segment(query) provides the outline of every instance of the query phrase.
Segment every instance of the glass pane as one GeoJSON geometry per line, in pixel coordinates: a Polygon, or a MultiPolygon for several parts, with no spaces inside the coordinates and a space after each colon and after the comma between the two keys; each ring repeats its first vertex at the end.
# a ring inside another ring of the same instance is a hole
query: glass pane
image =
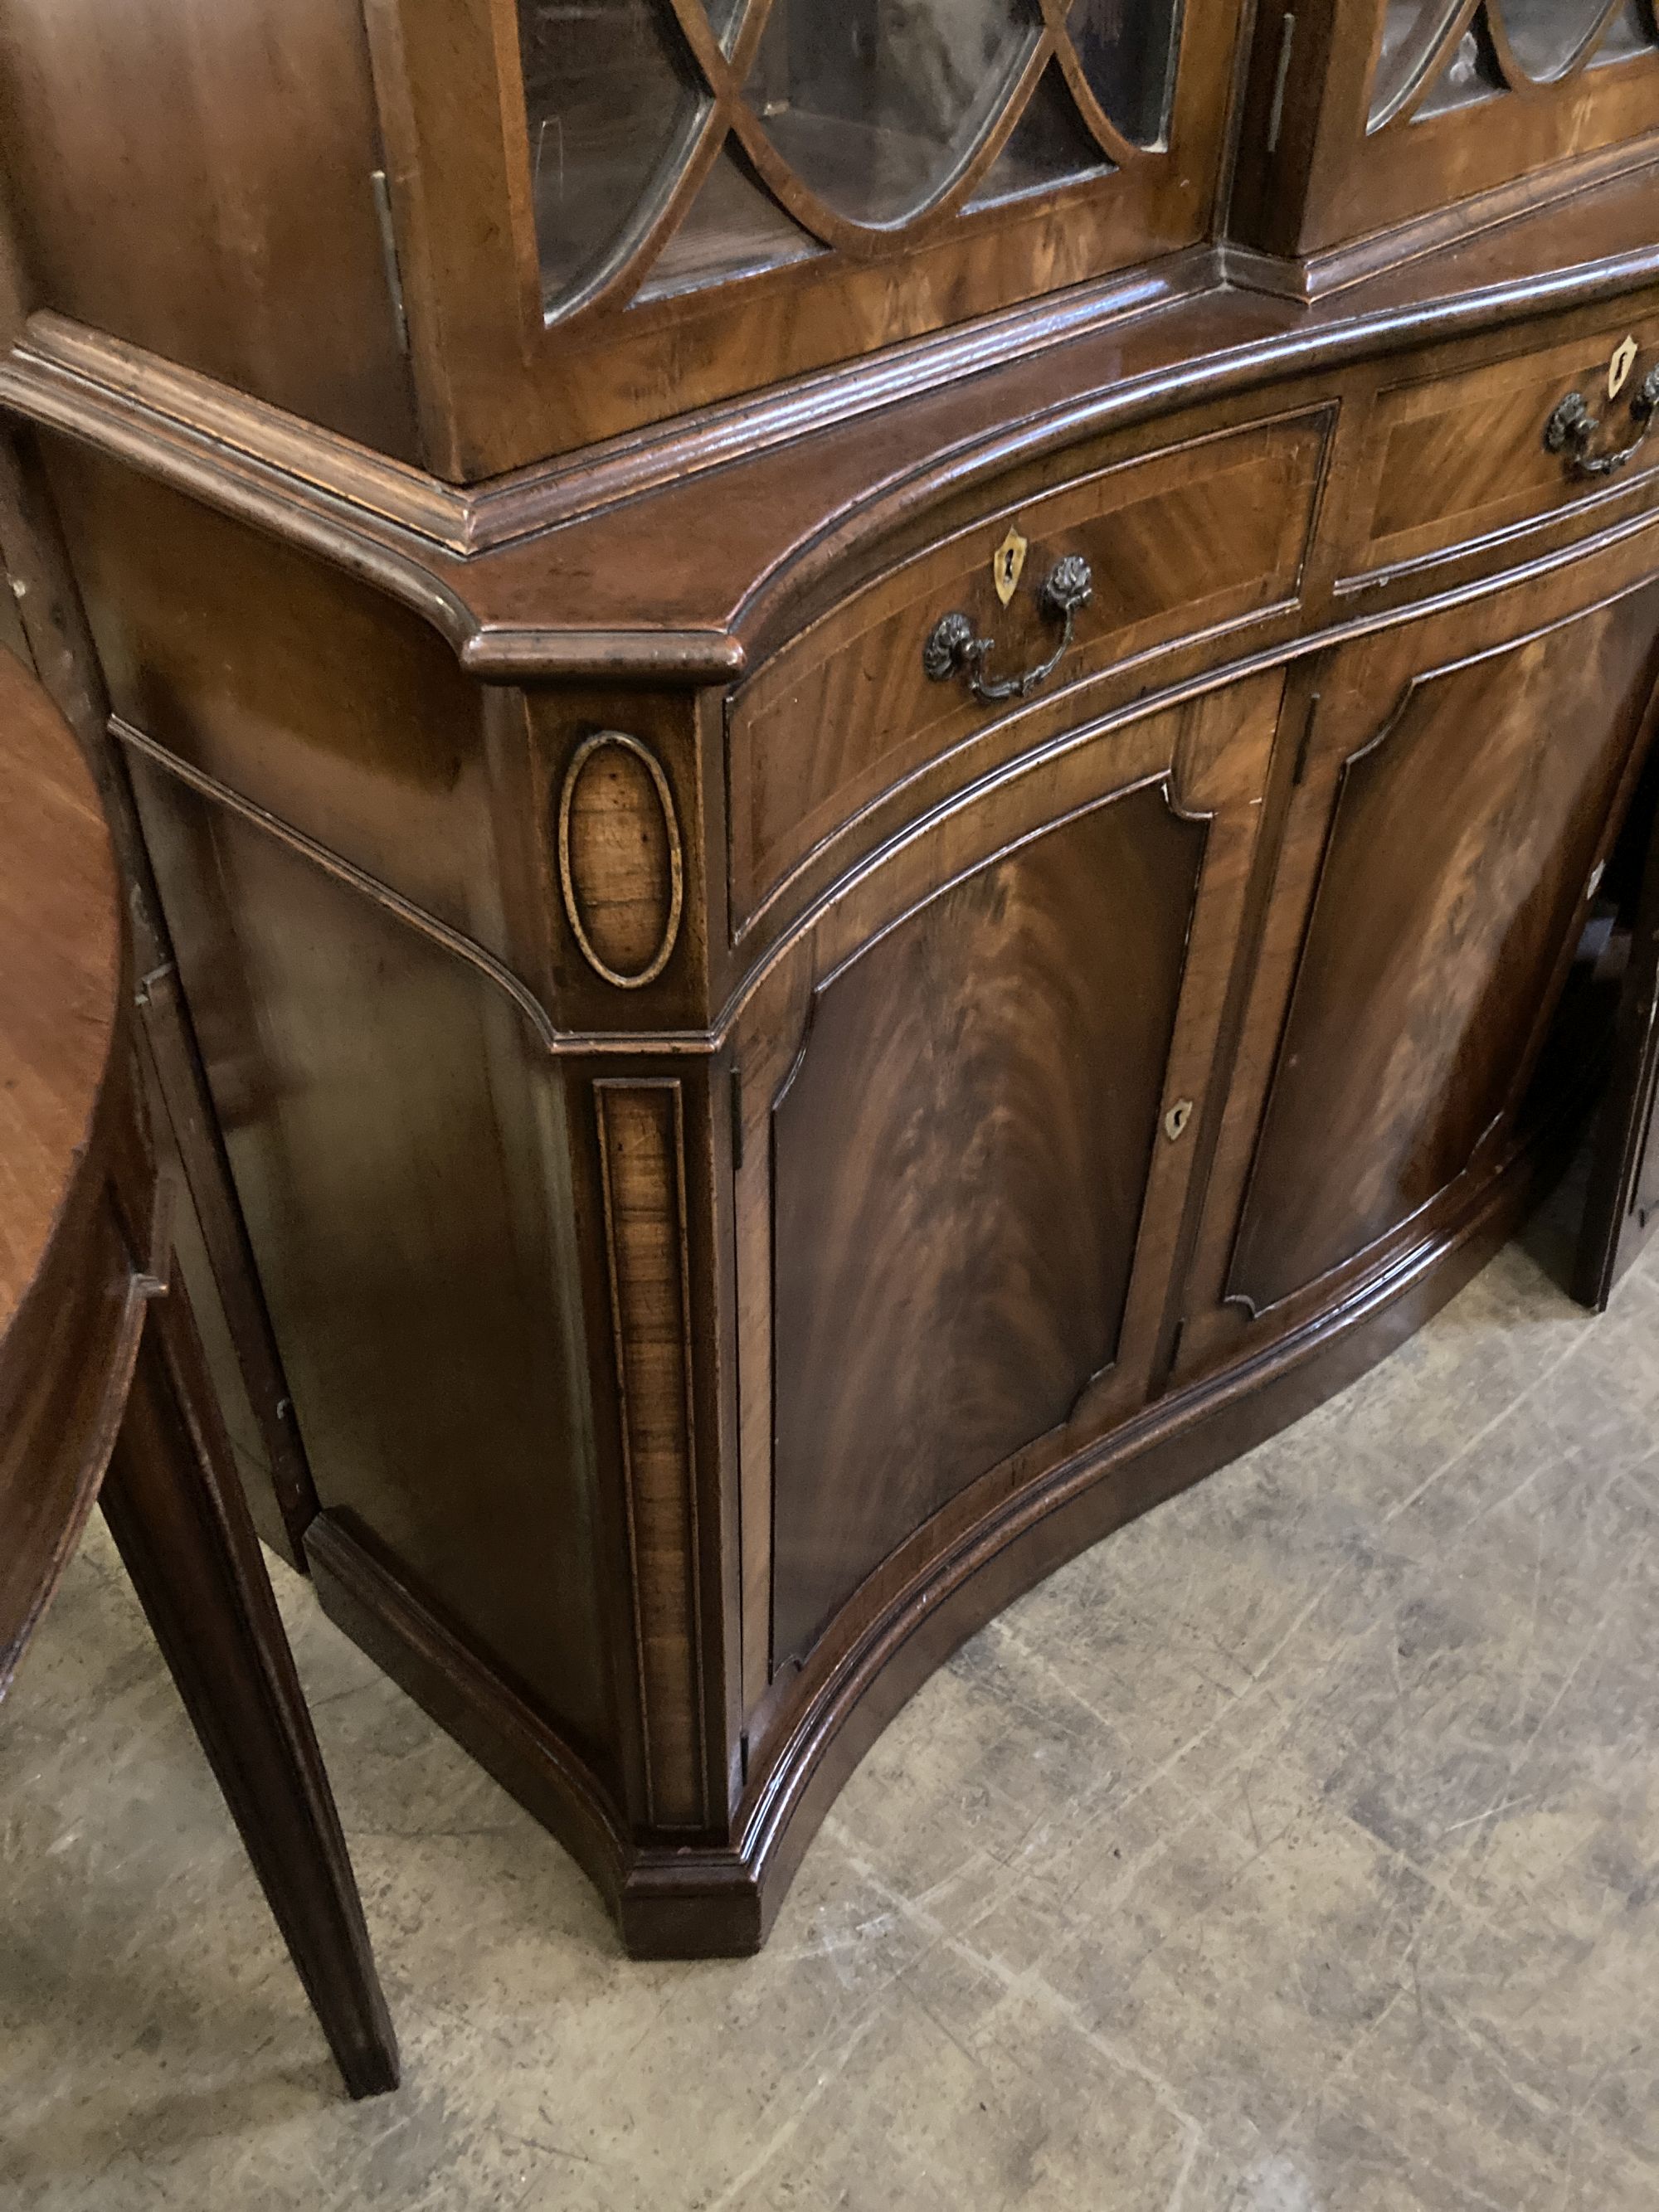
{"type": "Polygon", "coordinates": [[[1425,119],[1506,91],[1507,87],[1485,28],[1468,30],[1458,43],[1442,73],[1414,111],[1414,119],[1425,119]]]}
{"type": "Polygon", "coordinates": [[[1162,143],[1168,131],[1180,40],[1182,0],[1076,0],[1068,24],[1089,83],[1104,111],[1125,137],[1138,145],[1151,147],[1162,143]]]}
{"type": "Polygon", "coordinates": [[[808,258],[821,250],[767,194],[729,150],[723,150],[635,297],[641,303],[757,273],[808,258]]]}
{"type": "Polygon", "coordinates": [[[1113,167],[1087,131],[1056,64],[1049,64],[1035,94],[969,204],[976,210],[1087,178],[1108,174],[1113,167]]]}
{"type": "Polygon", "coordinates": [[[948,187],[999,117],[1039,33],[1032,0],[775,0],[747,92],[774,145],[807,187],[847,219],[868,226],[896,225],[919,212],[948,187]]]}
{"type": "Polygon", "coordinates": [[[1629,0],[1615,18],[1596,55],[1597,64],[1617,62],[1638,55],[1650,55],[1656,42],[1653,29],[1638,0],[1629,0]]]}
{"type": "Polygon", "coordinates": [[[1370,108],[1370,120],[1373,127],[1394,113],[1460,11],[1460,0],[1390,0],[1384,18],[1370,108]]]}
{"type": "Polygon", "coordinates": [[[734,42],[745,12],[746,0],[704,0],[704,6],[720,45],[729,52],[734,42]]]}
{"type": "Polygon", "coordinates": [[[661,0],[518,0],[532,180],[545,302],[550,312],[571,306],[592,284],[623,260],[679,174],[708,100],[697,88],[675,26],[661,0]]]}
{"type": "Polygon", "coordinates": [[[1538,80],[1557,76],[1572,64],[1596,28],[1605,11],[1605,0],[1502,0],[1501,17],[1517,59],[1529,76],[1538,80]]]}

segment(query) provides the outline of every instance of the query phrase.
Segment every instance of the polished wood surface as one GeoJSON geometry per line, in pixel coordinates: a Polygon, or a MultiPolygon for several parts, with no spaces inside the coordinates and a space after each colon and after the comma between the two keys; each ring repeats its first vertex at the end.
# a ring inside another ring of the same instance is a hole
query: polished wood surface
{"type": "Polygon", "coordinates": [[[362,21],[349,0],[128,0],[115,12],[94,0],[20,0],[0,13],[0,132],[12,185],[25,295],[357,438],[412,459],[415,433],[407,366],[400,349],[372,185],[375,130],[362,21]]]}
{"type": "MultiPolygon", "coordinates": [[[[1134,149],[1099,115],[1112,157],[1109,171],[988,208],[968,205],[977,182],[1071,37],[1057,9],[1036,33],[990,129],[915,221],[902,227],[839,222],[822,193],[803,193],[793,166],[771,153],[749,76],[767,10],[750,9],[730,58],[720,49],[701,5],[676,11],[688,51],[660,96],[689,75],[714,88],[718,107],[688,140],[685,166],[653,195],[650,228],[580,313],[545,321],[533,205],[536,146],[530,138],[514,9],[496,0],[469,0],[459,22],[398,0],[373,0],[367,12],[391,172],[411,183],[393,202],[429,460],[438,474],[469,480],[859,354],[1187,245],[1204,234],[1214,205],[1237,27],[1236,11],[1215,0],[1191,0],[1167,144],[1134,149]],[[641,288],[653,255],[692,210],[730,125],[763,194],[806,219],[799,234],[812,252],[741,282],[650,297],[641,288]]],[[[988,11],[954,27],[959,52],[943,66],[960,73],[963,53],[975,52],[988,11]]]]}
{"type": "Polygon", "coordinates": [[[142,1045],[166,1109],[155,1124],[155,1142],[179,1164],[174,1243],[234,1447],[245,1474],[260,1535],[290,1565],[299,1565],[304,1528],[316,1512],[316,1500],[185,998],[170,937],[132,802],[130,783],[108,736],[109,696],[38,458],[12,438],[0,438],[0,558],[22,634],[21,657],[34,668],[92,763],[125,883],[142,1045]]]}
{"type": "Polygon", "coordinates": [[[5,1058],[0,1084],[0,1690],[9,1679],[95,1500],[111,1423],[111,1370],[131,1360],[135,1331],[118,1267],[121,1238],[95,1197],[84,1196],[82,1163],[110,1145],[105,1080],[116,1049],[123,982],[118,880],[94,790],[48,701],[11,656],[0,660],[0,821],[5,823],[8,864],[0,874],[0,1035],[5,1058]],[[47,1356],[55,1329],[88,1338],[84,1372],[72,1356],[47,1356]],[[68,1448],[52,1443],[58,1428],[78,1432],[68,1448]]]}
{"type": "Polygon", "coordinates": [[[17,666],[0,663],[0,702],[6,729],[4,817],[16,856],[0,880],[0,922],[8,953],[0,965],[0,1024],[7,1042],[7,1079],[0,1093],[4,1209],[0,1218],[0,1330],[11,1328],[49,1255],[53,1223],[68,1201],[81,1153],[90,1139],[115,1033],[121,994],[119,892],[113,859],[90,779],[83,771],[65,773],[70,739],[43,693],[17,666]]]}
{"type": "Polygon", "coordinates": [[[1425,561],[1464,542],[1522,529],[1601,489],[1576,472],[1570,457],[1550,451],[1538,429],[1568,394],[1581,392],[1605,421],[1596,450],[1632,453],[1616,477],[1622,490],[1659,466],[1659,440],[1650,446],[1631,407],[1642,380],[1634,371],[1614,403],[1607,398],[1610,371],[1622,345],[1633,342],[1644,366],[1659,359],[1659,320],[1624,311],[1611,315],[1598,331],[1452,374],[1393,382],[1378,393],[1371,410],[1368,467],[1376,497],[1355,562],[1362,575],[1425,561]]]}
{"type": "Polygon", "coordinates": [[[1412,672],[1402,696],[1392,696],[1389,656],[1361,647],[1362,669],[1336,655],[1322,675],[1322,696],[1363,741],[1346,753],[1227,1290],[1255,1316],[1310,1286],[1416,1213],[1469,1168],[1478,1147],[1512,1110],[1527,1053],[1597,860],[1605,860],[1614,797],[1659,676],[1659,590],[1650,588],[1486,655],[1412,672]]]}
{"type": "Polygon", "coordinates": [[[1304,420],[1197,439],[1085,478],[1063,494],[1009,503],[890,572],[807,629],[733,695],[728,719],[735,922],[744,926],[789,871],[856,811],[977,732],[988,718],[961,682],[929,680],[915,641],[945,609],[962,609],[996,645],[994,675],[1037,665],[1054,642],[1040,605],[1041,584],[1056,561],[1071,554],[1089,561],[1093,590],[1064,666],[1068,681],[1135,659],[1200,629],[1232,628],[1297,598],[1330,427],[1328,415],[1316,410],[1304,420]],[[991,552],[1012,530],[1026,538],[1022,581],[1005,610],[993,584],[991,552]]]}
{"type": "Polygon", "coordinates": [[[1115,1363],[1147,1171],[1160,1133],[1164,1079],[1205,842],[1204,826],[1174,812],[1165,787],[1145,785],[1065,823],[950,888],[875,942],[815,994],[799,1060],[774,1108],[775,1662],[804,1655],[869,1571],[959,1491],[1066,1419],[1086,1386],[1115,1363]],[[1109,945],[1127,988],[1104,994],[1094,987],[1094,959],[1109,945]]]}
{"type": "Polygon", "coordinates": [[[790,0],[757,0],[718,27],[702,0],[583,19],[578,43],[556,9],[481,0],[436,11],[404,0],[204,6],[197,0],[143,0],[114,22],[89,0],[9,0],[0,17],[0,102],[15,202],[8,249],[24,303],[115,334],[455,483],[475,483],[609,440],[626,456],[636,430],[1032,303],[1069,319],[1079,295],[1225,240],[1231,278],[1294,300],[1336,290],[1652,160],[1659,113],[1659,37],[1644,0],[1598,9],[1556,40],[1514,0],[1443,11],[1413,48],[1399,0],[1334,0],[1322,9],[1203,0],[1127,19],[1111,0],[1020,13],[1004,0],[929,0],[816,41],[790,32],[790,0]],[[1166,24],[1176,31],[1169,96],[1146,51],[1166,24]]]}
{"type": "Polygon", "coordinates": [[[67,727],[15,659],[0,656],[0,820],[4,825],[0,904],[0,1697],[7,1687],[98,1498],[350,2091],[362,2097],[397,2085],[397,2053],[340,1826],[183,1291],[169,1286],[167,1212],[135,1086],[120,885],[95,789],[67,727]]]}
{"type": "Polygon", "coordinates": [[[1415,9],[1398,0],[1335,0],[1318,9],[1267,0],[1260,11],[1241,133],[1240,188],[1233,216],[1239,236],[1285,258],[1285,280],[1314,289],[1343,282],[1384,253],[1401,255],[1474,232],[1579,178],[1598,161],[1627,161],[1659,119],[1659,35],[1642,0],[1633,9],[1596,0],[1553,0],[1542,9],[1509,0],[1415,9]]]}
{"type": "MultiPolygon", "coordinates": [[[[1648,1085],[1607,963],[1640,941],[1638,850],[1653,834],[1659,416],[1659,21],[1604,5],[1185,9],[1166,137],[1156,72],[1115,4],[981,9],[977,92],[922,66],[971,10],[738,10],[673,0],[687,67],[668,82],[646,13],[619,14],[564,67],[562,0],[366,9],[375,116],[355,156],[390,221],[374,281],[355,202],[333,298],[305,320],[317,260],[170,291],[204,249],[186,224],[142,328],[67,217],[105,186],[57,87],[84,23],[0,0],[46,106],[11,167],[24,280],[0,385],[34,498],[0,551],[14,568],[50,538],[55,627],[21,606],[42,674],[71,653],[84,737],[124,762],[165,919],[177,1097],[193,1064],[234,1188],[198,1209],[216,1280],[243,1226],[258,1279],[231,1323],[252,1405],[296,1534],[328,1608],[582,1858],[640,1951],[732,1951],[761,1941],[813,1825],[896,1703],[975,1625],[1066,1555],[1339,1388],[1452,1293],[1569,1152],[1613,1065],[1622,1209],[1648,1085]],[[336,320],[362,310],[368,352],[402,297],[410,366],[354,386],[336,320]],[[296,306],[310,350],[238,357],[251,298],[296,306]],[[40,206],[48,140],[76,169],[59,208],[40,206]]],[[[350,195],[352,75],[328,114],[311,213],[350,195]]],[[[313,0],[285,27],[323,53],[343,22],[313,0]]],[[[145,0],[147,36],[164,43],[191,14],[145,0]]]]}

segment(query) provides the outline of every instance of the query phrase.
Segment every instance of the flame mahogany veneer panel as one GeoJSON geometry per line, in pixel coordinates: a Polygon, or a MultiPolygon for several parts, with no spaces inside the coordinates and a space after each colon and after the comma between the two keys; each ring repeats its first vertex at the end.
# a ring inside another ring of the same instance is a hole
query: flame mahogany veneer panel
{"type": "Polygon", "coordinates": [[[1448,1188],[1507,1109],[1655,682],[1658,585],[1474,661],[1419,676],[1346,766],[1234,1257],[1230,1290],[1261,1312],[1361,1254],[1448,1188]]]}
{"type": "Polygon", "coordinates": [[[817,992],[801,1057],[775,1109],[775,1654],[801,1652],[868,1571],[960,1490],[1066,1419],[1080,1393],[1115,1357],[1207,831],[1174,812],[1162,782],[1110,799],[987,865],[889,930],[817,992]]]}

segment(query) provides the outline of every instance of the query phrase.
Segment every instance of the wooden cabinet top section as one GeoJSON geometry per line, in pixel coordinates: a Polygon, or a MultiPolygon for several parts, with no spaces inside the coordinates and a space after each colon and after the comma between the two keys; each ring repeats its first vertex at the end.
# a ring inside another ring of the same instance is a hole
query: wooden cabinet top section
{"type": "Polygon", "coordinates": [[[454,0],[440,9],[403,0],[0,0],[0,337],[29,310],[51,311],[453,483],[477,483],[756,396],[886,362],[894,395],[938,369],[921,339],[993,331],[1000,317],[1083,314],[1134,272],[1200,291],[1219,251],[1235,282],[1305,301],[1650,160],[1659,122],[1659,22],[1645,0],[1269,0],[1255,12],[1221,0],[454,0]]]}

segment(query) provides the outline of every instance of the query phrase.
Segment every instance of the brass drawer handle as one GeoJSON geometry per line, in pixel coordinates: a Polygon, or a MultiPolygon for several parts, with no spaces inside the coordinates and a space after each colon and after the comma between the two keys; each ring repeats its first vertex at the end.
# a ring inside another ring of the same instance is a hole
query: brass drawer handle
{"type": "Polygon", "coordinates": [[[1630,412],[1638,427],[1636,436],[1626,446],[1607,453],[1593,453],[1590,447],[1604,425],[1581,392],[1570,393],[1554,410],[1545,430],[1544,443],[1549,453],[1566,455],[1571,473],[1587,479],[1607,478],[1622,471],[1644,443],[1659,408],[1659,367],[1652,369],[1630,400],[1630,412]]]}
{"type": "Polygon", "coordinates": [[[1075,555],[1062,557],[1052,568],[1040,592],[1039,606],[1045,619],[1062,623],[1062,634],[1053,653],[1040,665],[1017,676],[994,681],[987,675],[986,664],[994,647],[994,640],[976,635],[971,618],[959,611],[947,615],[938,623],[924,647],[924,671],[931,681],[943,682],[959,673],[964,676],[973,696],[987,704],[1029,696],[1054,672],[1073,641],[1077,615],[1092,597],[1092,573],[1088,561],[1075,555]]]}

